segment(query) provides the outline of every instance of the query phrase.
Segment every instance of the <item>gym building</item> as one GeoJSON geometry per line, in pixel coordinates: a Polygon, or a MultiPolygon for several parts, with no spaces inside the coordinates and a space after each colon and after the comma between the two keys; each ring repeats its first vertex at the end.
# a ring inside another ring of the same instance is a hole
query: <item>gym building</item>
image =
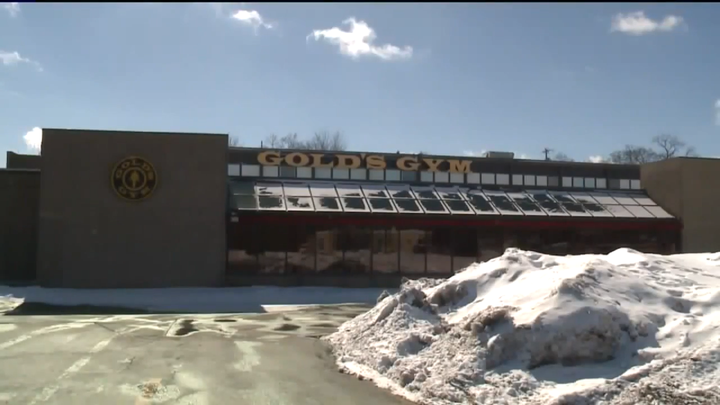
{"type": "Polygon", "coordinates": [[[7,154],[7,168],[0,171],[0,283],[31,283],[51,287],[96,288],[253,285],[397,286],[402,277],[447,277],[473,262],[490,260],[510,246],[559,255],[609,252],[620,247],[661,254],[720,250],[720,215],[714,208],[720,184],[720,159],[675,158],[642,166],[525,160],[514,159],[511,153],[492,153],[479,158],[364,152],[336,152],[229,147],[227,134],[158,133],[61,129],[43,129],[42,155],[7,154]]]}

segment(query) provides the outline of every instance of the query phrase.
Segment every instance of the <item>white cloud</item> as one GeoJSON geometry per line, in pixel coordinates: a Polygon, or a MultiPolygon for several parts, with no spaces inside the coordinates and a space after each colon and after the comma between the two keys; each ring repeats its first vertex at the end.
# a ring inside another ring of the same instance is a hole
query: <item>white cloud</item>
{"type": "Polygon", "coordinates": [[[255,10],[238,10],[232,14],[232,18],[240,22],[253,28],[256,34],[260,28],[270,29],[274,28],[274,24],[268,22],[264,20],[260,13],[255,10]]]}
{"type": "Polygon", "coordinates": [[[34,128],[26,133],[23,137],[27,147],[31,150],[35,151],[39,151],[41,149],[42,139],[42,129],[38,127],[34,127],[34,128]]]}
{"type": "Polygon", "coordinates": [[[684,21],[682,17],[671,15],[666,16],[661,20],[653,20],[647,17],[643,11],[637,11],[624,14],[620,13],[614,16],[611,23],[611,32],[619,32],[631,35],[643,35],[658,32],[669,32],[674,30],[682,25],[684,21]]]}
{"type": "Polygon", "coordinates": [[[11,2],[9,3],[4,3],[2,6],[3,10],[4,9],[8,12],[11,17],[16,17],[20,12],[20,7],[18,2],[11,2]]]}
{"type": "Polygon", "coordinates": [[[599,155],[596,155],[588,157],[588,161],[592,163],[603,163],[605,162],[605,158],[603,156],[599,155]]]}
{"type": "Polygon", "coordinates": [[[716,125],[720,126],[720,99],[717,99],[714,105],[715,111],[715,121],[716,125]]]}
{"type": "Polygon", "coordinates": [[[402,48],[391,44],[377,45],[374,44],[376,37],[375,31],[363,21],[358,21],[353,17],[343,21],[343,24],[349,25],[349,31],[344,31],[338,27],[321,30],[315,30],[308,35],[307,39],[313,38],[317,41],[322,40],[339,47],[340,53],[354,59],[364,56],[374,56],[384,60],[394,60],[407,59],[413,57],[413,49],[410,45],[402,48]]]}
{"type": "Polygon", "coordinates": [[[42,68],[38,62],[22,57],[17,51],[11,52],[4,51],[0,50],[0,62],[5,66],[11,66],[21,64],[29,64],[36,67],[40,71],[42,71],[42,68]]]}

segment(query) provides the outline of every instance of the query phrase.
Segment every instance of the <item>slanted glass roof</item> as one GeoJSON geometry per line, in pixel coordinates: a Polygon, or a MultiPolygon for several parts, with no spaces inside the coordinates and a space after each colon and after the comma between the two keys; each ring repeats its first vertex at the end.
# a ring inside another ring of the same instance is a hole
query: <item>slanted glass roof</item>
{"type": "Polygon", "coordinates": [[[406,184],[362,184],[349,182],[293,181],[264,182],[232,182],[230,186],[232,210],[342,213],[347,213],[451,215],[559,217],[664,219],[673,217],[646,195],[641,193],[619,192],[583,192],[534,190],[506,191],[450,186],[413,186],[406,184]]]}

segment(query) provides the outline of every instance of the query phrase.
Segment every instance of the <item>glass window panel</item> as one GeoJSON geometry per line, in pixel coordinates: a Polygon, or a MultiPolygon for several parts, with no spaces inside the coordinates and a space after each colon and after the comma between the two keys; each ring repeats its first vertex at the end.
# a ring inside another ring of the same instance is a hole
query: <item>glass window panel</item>
{"type": "Polygon", "coordinates": [[[386,188],[391,197],[397,199],[413,199],[414,197],[408,185],[387,185],[386,188]]]}
{"type": "Polygon", "coordinates": [[[315,210],[319,212],[335,212],[342,211],[338,198],[334,197],[314,197],[315,210]]]}
{"type": "Polygon", "coordinates": [[[404,229],[400,231],[400,271],[404,273],[421,274],[425,272],[425,261],[426,257],[425,253],[426,249],[425,242],[425,231],[418,229],[404,229]]]}
{"type": "Polygon", "coordinates": [[[357,168],[355,169],[351,169],[350,171],[350,175],[351,179],[356,180],[367,180],[367,169],[363,168],[357,168]]]}
{"type": "Polygon", "coordinates": [[[278,177],[279,175],[279,167],[277,166],[263,166],[262,169],[262,173],[263,177],[278,177]]]}
{"type": "Polygon", "coordinates": [[[452,229],[448,228],[437,228],[426,232],[425,244],[427,251],[427,273],[448,274],[452,272],[453,235],[452,234],[452,229]]]}
{"type": "Polygon", "coordinates": [[[498,215],[498,213],[482,192],[476,190],[472,190],[466,194],[468,201],[478,214],[485,215],[498,215]]]}
{"type": "Polygon", "coordinates": [[[611,194],[611,195],[619,204],[624,205],[638,205],[637,201],[634,200],[630,195],[624,194],[611,194]]]}
{"type": "Polygon", "coordinates": [[[288,234],[287,249],[287,273],[294,274],[315,273],[315,228],[307,225],[290,225],[287,229],[283,229],[288,234]]]}
{"type": "Polygon", "coordinates": [[[400,181],[401,179],[401,175],[400,170],[393,169],[389,169],[385,171],[385,180],[390,181],[400,181]]]}
{"type": "Polygon", "coordinates": [[[569,216],[569,214],[563,209],[559,203],[544,192],[537,192],[532,194],[533,199],[551,216],[569,216]]]}
{"type": "Polygon", "coordinates": [[[423,211],[414,199],[398,199],[400,198],[394,200],[395,204],[397,207],[399,213],[423,213],[423,211]]]}
{"type": "Polygon", "coordinates": [[[255,186],[255,194],[260,195],[274,195],[283,196],[283,189],[281,183],[257,183],[255,186]]]}
{"type": "Polygon", "coordinates": [[[478,173],[468,173],[467,176],[467,183],[474,184],[479,184],[480,182],[480,174],[478,173]]]}
{"type": "Polygon", "coordinates": [[[611,205],[618,204],[618,202],[609,195],[604,193],[592,193],[593,198],[599,203],[603,205],[611,205]]]}
{"type": "Polygon", "coordinates": [[[438,183],[448,183],[449,181],[449,174],[446,172],[435,172],[435,182],[438,183]]]}
{"type": "Polygon", "coordinates": [[[369,212],[370,210],[368,204],[364,198],[354,197],[342,197],[341,200],[343,207],[344,211],[349,212],[369,212]]]}
{"type": "Polygon", "coordinates": [[[512,177],[512,184],[515,185],[523,185],[523,175],[521,174],[513,174],[512,177]]]}
{"type": "Polygon", "coordinates": [[[265,210],[284,211],[285,209],[284,197],[280,195],[271,196],[269,195],[262,195],[258,197],[258,205],[261,210],[265,210]]]}
{"type": "Polygon", "coordinates": [[[234,194],[246,194],[253,195],[256,193],[255,188],[255,183],[251,181],[234,181],[229,183],[230,192],[234,194]]]}
{"type": "Polygon", "coordinates": [[[346,273],[356,274],[363,273],[369,273],[371,270],[371,263],[372,259],[371,250],[371,234],[370,229],[362,227],[352,226],[348,226],[339,228],[340,233],[339,238],[340,244],[340,248],[344,253],[343,267],[346,273]]]}
{"type": "Polygon", "coordinates": [[[388,198],[389,195],[384,185],[362,185],[362,189],[366,197],[371,198],[388,198]]]}
{"type": "Polygon", "coordinates": [[[532,175],[524,175],[524,184],[527,186],[535,186],[536,184],[536,176],[532,175]]]}
{"type": "Polygon", "coordinates": [[[333,167],[332,172],[333,179],[341,179],[345,180],[350,178],[349,169],[345,168],[334,168],[333,167]]]}
{"type": "MultiPolygon", "coordinates": [[[[456,187],[436,187],[435,192],[439,195],[441,199],[446,200],[462,200],[461,191],[456,187]]],[[[424,198],[429,198],[427,197],[421,197],[424,198]]],[[[429,197],[432,198],[434,197],[429,197]]]]}
{"type": "Polygon", "coordinates": [[[297,167],[296,170],[296,176],[299,178],[312,178],[312,168],[308,167],[297,167]]]}
{"type": "Polygon", "coordinates": [[[389,198],[369,198],[367,201],[370,206],[371,211],[375,213],[376,212],[397,212],[393,204],[389,198]]]}
{"type": "Polygon", "coordinates": [[[402,171],[402,181],[409,182],[416,182],[418,177],[418,172],[414,171],[402,171]]]}
{"type": "Polygon", "coordinates": [[[412,189],[417,198],[422,199],[439,199],[439,197],[435,191],[436,190],[431,187],[412,187],[412,189]]]}
{"type": "Polygon", "coordinates": [[[546,184],[550,187],[559,187],[559,177],[555,176],[548,176],[548,184],[546,184]]]}
{"type": "Polygon", "coordinates": [[[296,177],[296,169],[295,167],[287,166],[280,166],[280,177],[292,178],[296,177]]]}
{"type": "Polygon", "coordinates": [[[233,195],[231,200],[233,205],[232,206],[233,209],[244,210],[257,210],[258,206],[257,197],[254,195],[233,195]]]}
{"type": "Polygon", "coordinates": [[[577,201],[583,204],[595,204],[599,203],[589,194],[583,193],[571,193],[571,196],[577,201]]]}
{"type": "Polygon", "coordinates": [[[331,179],[332,175],[332,169],[330,168],[314,168],[315,174],[315,178],[322,179],[331,179]]]}
{"type": "Polygon", "coordinates": [[[634,180],[630,180],[630,188],[636,190],[640,190],[641,188],[641,184],[640,180],[636,179],[632,179],[634,180]]]}
{"type": "Polygon", "coordinates": [[[450,173],[450,181],[451,183],[460,184],[464,183],[465,179],[464,177],[465,177],[464,173],[450,173]]]}
{"type": "Polygon", "coordinates": [[[604,178],[596,178],[596,188],[600,189],[604,189],[607,188],[607,180],[604,178]]]}
{"type": "Polygon", "coordinates": [[[627,209],[620,205],[606,205],[605,207],[613,216],[618,217],[632,218],[635,216],[631,213],[630,213],[627,209]]]}
{"type": "Polygon", "coordinates": [[[546,176],[536,176],[536,185],[540,187],[544,187],[548,186],[548,177],[546,176]]]}
{"type": "Polygon", "coordinates": [[[572,187],[572,178],[570,177],[562,177],[562,187],[572,187]]]}
{"type": "Polygon", "coordinates": [[[608,180],[609,188],[612,189],[620,189],[620,180],[618,179],[610,179],[608,180]]]}
{"type": "Polygon", "coordinates": [[[370,169],[368,172],[368,176],[369,180],[376,181],[383,181],[384,179],[384,170],[380,169],[370,169]]]}
{"type": "Polygon", "coordinates": [[[576,188],[583,188],[584,186],[584,178],[580,177],[574,177],[573,180],[573,187],[576,188]]]}
{"type": "Polygon", "coordinates": [[[609,212],[604,209],[602,205],[592,202],[582,203],[584,209],[588,212],[594,217],[612,217],[613,215],[609,212]]]}
{"type": "Polygon", "coordinates": [[[476,229],[470,228],[458,228],[453,230],[454,235],[453,252],[453,270],[457,271],[465,268],[476,262],[479,254],[478,246],[477,233],[476,229]]]}
{"type": "Polygon", "coordinates": [[[420,180],[423,182],[433,182],[434,180],[433,172],[426,171],[422,171],[421,173],[420,171],[420,180]]]}
{"type": "Polygon", "coordinates": [[[316,267],[318,273],[327,274],[336,274],[344,272],[343,253],[340,247],[340,233],[338,229],[326,227],[316,229],[316,267]]]}
{"type": "Polygon", "coordinates": [[[563,208],[571,215],[569,216],[578,217],[588,217],[593,216],[585,210],[581,204],[577,203],[573,203],[567,202],[569,203],[562,203],[563,208]]]}
{"type": "Polygon", "coordinates": [[[630,189],[630,180],[628,179],[621,179],[620,182],[620,189],[630,189]]]}
{"type": "Polygon", "coordinates": [[[372,232],[372,245],[373,255],[372,260],[373,268],[373,272],[382,274],[395,273],[399,272],[399,249],[398,247],[399,233],[395,228],[391,229],[374,229],[372,232]]]}
{"type": "Polygon", "coordinates": [[[281,274],[285,273],[287,242],[287,235],[283,232],[273,232],[271,228],[263,227],[259,229],[259,233],[254,236],[258,237],[261,248],[258,253],[258,273],[263,274],[281,274]]]}
{"type": "Polygon", "coordinates": [[[624,206],[627,210],[631,212],[635,217],[642,218],[654,218],[654,215],[647,211],[644,207],[637,205],[633,206],[624,206]]]}
{"type": "Polygon", "coordinates": [[[584,181],[585,185],[585,188],[589,188],[593,189],[597,187],[596,186],[595,178],[585,178],[584,181]]]}
{"type": "Polygon", "coordinates": [[[339,196],[346,197],[362,197],[364,196],[359,185],[351,184],[343,184],[341,183],[334,186],[339,196]]]}
{"type": "Polygon", "coordinates": [[[240,165],[238,164],[229,164],[228,167],[228,176],[240,176],[240,165]]]}
{"type": "Polygon", "coordinates": [[[503,174],[499,173],[497,174],[496,175],[496,183],[499,185],[509,185],[510,183],[510,178],[509,174],[503,174]]]}
{"type": "Polygon", "coordinates": [[[481,183],[483,184],[494,185],[495,183],[495,174],[493,173],[482,173],[481,176],[481,183]]]}
{"type": "Polygon", "coordinates": [[[288,211],[314,211],[313,200],[309,197],[295,197],[287,196],[286,199],[287,207],[288,211]]]}
{"type": "Polygon", "coordinates": [[[556,200],[561,203],[573,203],[577,202],[569,195],[571,194],[560,192],[553,192],[549,194],[556,200]]]}
{"type": "Polygon", "coordinates": [[[252,177],[256,177],[260,176],[260,166],[258,165],[253,165],[243,164],[241,167],[242,176],[252,177]]]}
{"type": "Polygon", "coordinates": [[[300,197],[309,197],[311,196],[309,188],[307,184],[301,183],[296,183],[285,182],[283,185],[284,194],[287,196],[300,197]]]}
{"type": "Polygon", "coordinates": [[[227,262],[228,272],[236,274],[250,274],[258,271],[257,255],[259,241],[257,237],[257,233],[261,229],[252,224],[247,224],[239,223],[232,223],[228,225],[227,241],[228,247],[227,262]]]}
{"type": "Polygon", "coordinates": [[[418,200],[424,209],[428,213],[448,213],[446,208],[440,200],[428,200],[422,199],[418,200]]]}
{"type": "Polygon", "coordinates": [[[644,196],[637,196],[633,195],[632,197],[635,201],[641,205],[646,206],[652,206],[657,205],[653,200],[648,197],[644,196]]]}
{"type": "Polygon", "coordinates": [[[672,218],[674,217],[662,208],[658,206],[645,206],[644,208],[654,215],[655,217],[660,218],[672,218]]]}
{"type": "Polygon", "coordinates": [[[518,205],[525,215],[536,216],[545,216],[547,215],[536,203],[523,193],[508,193],[507,195],[518,205]]]}
{"type": "Polygon", "coordinates": [[[451,213],[456,214],[475,214],[465,201],[459,200],[445,200],[445,203],[448,207],[451,213]]]}
{"type": "Polygon", "coordinates": [[[333,184],[311,183],[310,186],[310,192],[313,197],[337,197],[338,195],[335,187],[333,184]]]}
{"type": "Polygon", "coordinates": [[[500,192],[496,192],[484,191],[485,194],[502,215],[522,215],[522,213],[504,193],[500,192]]]}

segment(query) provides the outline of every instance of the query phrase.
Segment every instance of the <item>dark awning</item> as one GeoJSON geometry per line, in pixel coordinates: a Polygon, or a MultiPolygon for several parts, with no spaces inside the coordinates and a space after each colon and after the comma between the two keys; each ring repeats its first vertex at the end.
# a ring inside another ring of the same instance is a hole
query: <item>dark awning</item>
{"type": "Polygon", "coordinates": [[[230,209],[239,211],[286,212],[376,214],[457,216],[514,217],[599,218],[644,219],[674,219],[671,215],[642,192],[593,191],[589,192],[543,190],[492,190],[479,187],[395,184],[306,181],[230,182],[231,201],[230,209]]]}

